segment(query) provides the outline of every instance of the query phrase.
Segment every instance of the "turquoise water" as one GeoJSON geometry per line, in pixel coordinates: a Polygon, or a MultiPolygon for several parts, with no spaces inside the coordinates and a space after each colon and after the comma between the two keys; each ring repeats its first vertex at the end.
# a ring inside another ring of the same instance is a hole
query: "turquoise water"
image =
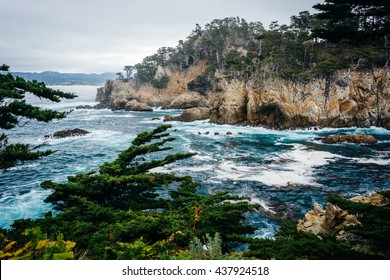
{"type": "MultiPolygon", "coordinates": [[[[171,134],[178,139],[171,144],[176,152],[197,152],[196,156],[153,171],[159,172],[173,172],[180,175],[191,175],[196,180],[202,182],[199,192],[209,194],[221,191],[228,191],[234,194],[245,196],[250,202],[259,204],[258,212],[247,215],[248,221],[258,227],[256,234],[263,237],[271,237],[278,227],[281,217],[300,218],[312,207],[314,202],[324,204],[327,194],[339,194],[349,197],[383,189],[390,188],[390,131],[380,128],[314,129],[287,131],[275,131],[262,128],[210,124],[206,120],[189,123],[174,122],[171,134]],[[380,142],[374,145],[360,145],[350,144],[327,145],[313,139],[319,136],[362,132],[376,136],[380,142]]],[[[49,192],[40,188],[40,183],[45,180],[65,181],[68,175],[94,170],[104,162],[115,159],[118,153],[129,146],[131,142],[139,132],[152,129],[161,124],[164,116],[168,114],[180,114],[178,110],[156,110],[152,112],[132,112],[101,110],[74,110],[77,105],[93,105],[97,87],[91,86],[56,87],[58,89],[78,93],[79,99],[54,104],[32,99],[30,101],[41,106],[62,110],[73,110],[66,119],[45,123],[31,122],[23,127],[9,132],[10,139],[30,144],[34,146],[45,143],[44,148],[58,150],[54,155],[21,165],[4,172],[0,172],[0,227],[9,227],[15,219],[42,217],[45,212],[51,209],[51,205],[42,202],[49,192]],[[62,139],[44,139],[44,135],[65,129],[72,129],[77,127],[90,131],[89,135],[62,139]]]]}

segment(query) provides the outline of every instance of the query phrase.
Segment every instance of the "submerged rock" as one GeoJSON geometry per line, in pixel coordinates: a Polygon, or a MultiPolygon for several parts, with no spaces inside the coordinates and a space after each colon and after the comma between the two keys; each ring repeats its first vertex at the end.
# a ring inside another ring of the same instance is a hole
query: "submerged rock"
{"type": "Polygon", "coordinates": [[[79,128],[74,128],[76,129],[58,131],[52,134],[43,136],[45,139],[50,138],[63,138],[77,136],[81,136],[91,133],[87,131],[79,128]]]}
{"type": "Polygon", "coordinates": [[[89,105],[80,105],[75,108],[77,109],[94,109],[94,107],[89,105]]]}

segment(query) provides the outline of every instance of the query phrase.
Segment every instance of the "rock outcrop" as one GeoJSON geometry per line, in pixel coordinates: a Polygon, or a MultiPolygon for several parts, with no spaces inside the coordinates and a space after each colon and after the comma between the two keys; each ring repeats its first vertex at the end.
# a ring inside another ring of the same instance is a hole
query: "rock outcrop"
{"type": "Polygon", "coordinates": [[[153,109],[147,104],[143,102],[139,102],[136,100],[132,100],[128,102],[127,102],[124,108],[124,110],[129,111],[153,111],[153,109]]]}
{"type": "Polygon", "coordinates": [[[356,225],[360,223],[355,215],[348,214],[348,212],[331,203],[328,202],[325,210],[320,204],[314,204],[313,210],[308,211],[303,219],[298,222],[298,229],[307,232],[315,234],[324,233],[335,232],[339,231],[345,227],[351,225],[356,225]]]}
{"type": "Polygon", "coordinates": [[[171,102],[167,108],[172,109],[187,109],[201,107],[205,107],[207,103],[207,101],[205,97],[196,92],[186,91],[177,97],[171,102]]]}
{"type": "Polygon", "coordinates": [[[192,122],[192,121],[208,119],[210,116],[210,110],[206,107],[201,107],[197,108],[193,108],[185,110],[180,116],[174,117],[170,116],[166,116],[163,121],[175,121],[192,122]]]}
{"type": "Polygon", "coordinates": [[[295,127],[322,126],[331,127],[343,127],[356,126],[360,127],[379,126],[390,129],[390,69],[377,69],[368,71],[340,71],[331,79],[314,79],[307,83],[302,83],[284,80],[280,78],[269,78],[264,80],[258,85],[253,81],[246,82],[237,80],[227,84],[221,97],[210,118],[213,122],[234,124],[245,123],[253,125],[263,125],[280,129],[295,127]],[[345,83],[338,83],[341,79],[345,83]]]}
{"type": "Polygon", "coordinates": [[[160,72],[170,76],[166,89],[157,89],[148,84],[138,85],[133,82],[107,81],[105,86],[98,90],[97,98],[100,102],[99,106],[113,109],[124,108],[128,101],[133,100],[145,103],[152,107],[183,109],[206,107],[210,110],[210,122],[225,124],[242,124],[282,129],[313,126],[330,127],[348,127],[353,126],[362,127],[377,126],[390,129],[390,72],[389,68],[364,70],[346,70],[335,73],[332,78],[314,79],[306,83],[292,81],[274,77],[262,78],[253,76],[249,79],[229,79],[220,74],[216,74],[217,86],[203,95],[188,89],[188,83],[204,73],[208,66],[207,62],[200,61],[183,71],[168,71],[160,68],[160,72]]]}
{"type": "Polygon", "coordinates": [[[43,136],[45,139],[50,138],[63,138],[77,136],[81,136],[91,133],[87,131],[79,128],[74,128],[76,129],[58,131],[52,134],[43,136]]]}
{"type": "Polygon", "coordinates": [[[182,71],[169,71],[160,67],[159,73],[164,73],[164,75],[169,75],[169,81],[166,88],[158,89],[148,84],[143,84],[139,85],[133,80],[126,82],[115,80],[107,80],[105,86],[98,89],[96,100],[99,103],[98,107],[102,108],[119,109],[124,109],[128,101],[135,100],[139,102],[144,103],[151,107],[160,107],[168,109],[185,109],[197,107],[206,107],[207,99],[199,94],[199,93],[188,90],[188,83],[204,72],[208,66],[206,62],[199,62],[199,63],[182,71]]]}
{"type": "Polygon", "coordinates": [[[368,135],[361,133],[363,134],[358,134],[338,135],[332,135],[328,137],[320,138],[317,139],[321,140],[323,143],[328,144],[346,143],[365,144],[373,144],[377,143],[377,139],[373,136],[372,135],[368,135]]]}
{"type": "MultiPolygon", "coordinates": [[[[328,202],[325,210],[320,204],[314,204],[313,210],[308,211],[302,220],[299,220],[297,228],[302,231],[315,234],[324,233],[335,233],[341,239],[345,234],[344,229],[349,226],[361,224],[360,223],[357,216],[348,213],[348,212],[333,204],[328,202]]],[[[349,199],[354,202],[359,202],[379,206],[384,206],[389,204],[390,202],[386,197],[376,192],[375,192],[369,196],[360,196],[349,199]]]]}

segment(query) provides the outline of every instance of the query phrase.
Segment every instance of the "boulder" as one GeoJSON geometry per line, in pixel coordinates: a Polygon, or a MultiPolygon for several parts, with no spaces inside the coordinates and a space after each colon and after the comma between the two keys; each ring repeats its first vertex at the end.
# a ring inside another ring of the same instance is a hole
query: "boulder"
{"type": "Polygon", "coordinates": [[[205,107],[200,107],[198,108],[193,108],[185,110],[180,116],[175,117],[169,116],[165,116],[164,121],[174,121],[191,122],[197,120],[201,120],[208,119],[210,116],[210,112],[209,108],[205,107]]]}
{"type": "Polygon", "coordinates": [[[125,107],[123,108],[127,111],[153,111],[153,109],[147,104],[142,102],[138,102],[138,101],[134,99],[126,103],[125,107]]]}
{"type": "Polygon", "coordinates": [[[165,117],[164,115],[164,122],[175,121],[175,117],[174,117],[170,115],[166,115],[165,117]]]}
{"type": "Polygon", "coordinates": [[[206,98],[198,93],[196,92],[185,92],[174,99],[168,107],[168,108],[173,109],[186,109],[198,107],[204,107],[206,104],[206,98]]]}
{"type": "Polygon", "coordinates": [[[109,105],[109,109],[114,110],[121,110],[125,109],[125,107],[128,102],[128,100],[122,98],[118,98],[116,99],[109,105]]]}
{"type": "Polygon", "coordinates": [[[200,107],[198,108],[194,108],[185,110],[181,115],[177,117],[177,120],[185,122],[191,122],[197,120],[201,120],[208,119],[210,116],[210,111],[208,108],[204,107],[200,107]]]}
{"type": "Polygon", "coordinates": [[[50,138],[63,138],[77,136],[81,136],[91,133],[87,131],[79,128],[74,128],[76,129],[58,131],[52,134],[43,136],[45,139],[50,138]]]}
{"type": "Polygon", "coordinates": [[[354,202],[358,202],[366,204],[369,204],[377,206],[388,206],[390,203],[390,199],[387,198],[381,194],[374,192],[372,195],[368,196],[359,196],[351,198],[350,200],[354,202]]]}

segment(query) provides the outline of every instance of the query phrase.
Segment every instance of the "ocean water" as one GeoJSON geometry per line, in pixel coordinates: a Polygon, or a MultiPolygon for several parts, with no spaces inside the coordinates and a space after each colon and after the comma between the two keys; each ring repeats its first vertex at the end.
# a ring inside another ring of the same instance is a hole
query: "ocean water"
{"type": "MultiPolygon", "coordinates": [[[[380,128],[313,129],[276,131],[258,127],[248,127],[210,124],[206,121],[198,121],[190,123],[172,122],[173,128],[170,134],[178,139],[171,143],[174,152],[197,152],[196,156],[152,171],[159,172],[172,172],[179,175],[191,175],[195,180],[202,182],[199,192],[207,195],[222,191],[242,196],[252,203],[259,205],[256,212],[247,215],[246,220],[257,227],[256,235],[260,237],[272,237],[279,225],[282,218],[300,218],[317,203],[325,205],[327,195],[334,194],[350,197],[390,188],[390,131],[380,128]],[[374,145],[363,145],[348,144],[326,145],[314,139],[320,136],[362,132],[376,136],[379,141],[374,145]]],[[[77,93],[79,97],[74,100],[57,103],[46,102],[32,98],[28,100],[37,105],[62,111],[71,111],[65,119],[44,123],[32,121],[20,128],[9,131],[10,140],[28,143],[34,146],[44,144],[43,148],[57,150],[53,155],[0,172],[0,227],[10,227],[15,219],[42,217],[52,206],[42,201],[49,194],[39,186],[43,180],[66,181],[67,176],[97,169],[102,163],[115,159],[118,153],[128,147],[139,132],[153,129],[163,122],[163,117],[168,114],[175,115],[180,114],[180,110],[165,110],[157,109],[152,112],[132,112],[104,110],[75,110],[76,105],[95,105],[96,86],[57,86],[58,89],[77,93]],[[44,139],[45,135],[61,130],[79,128],[90,131],[89,135],[60,139],[44,139]]]]}

